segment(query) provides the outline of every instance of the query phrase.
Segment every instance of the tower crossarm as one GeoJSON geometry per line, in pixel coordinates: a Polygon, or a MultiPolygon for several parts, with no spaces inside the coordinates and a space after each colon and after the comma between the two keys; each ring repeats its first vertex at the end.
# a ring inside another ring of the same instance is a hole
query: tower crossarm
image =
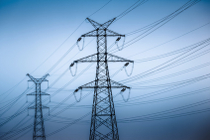
{"type": "MultiPolygon", "coordinates": [[[[36,95],[36,92],[33,92],[26,95],[29,95],[27,96],[36,95]]],[[[50,97],[50,94],[43,92],[41,92],[41,95],[49,95],[50,97]]]]}
{"type": "MultiPolygon", "coordinates": [[[[100,56],[104,57],[102,56],[106,54],[102,53],[100,53],[99,58],[101,63],[102,62],[123,62],[134,63],[134,62],[133,60],[129,60],[118,56],[107,53],[107,60],[101,59],[100,60],[100,56]]],[[[73,63],[77,63],[92,62],[97,62],[97,55],[99,54],[95,53],[97,54],[93,54],[79,59],[74,61],[70,66],[72,66],[75,64],[73,63]]]]}
{"type": "MultiPolygon", "coordinates": [[[[95,81],[96,80],[92,81],[83,85],[78,87],[75,91],[77,92],[79,89],[88,88],[109,88],[106,84],[106,83],[105,81],[103,86],[103,82],[100,86],[95,86],[95,81]]],[[[118,88],[129,89],[131,88],[127,86],[115,81],[110,79],[111,87],[112,88],[118,88]]]]}
{"type": "Polygon", "coordinates": [[[28,94],[27,95],[27,103],[28,101],[28,96],[37,96],[38,94],[39,93],[40,93],[41,97],[43,94],[45,96],[49,96],[49,100],[51,103],[51,99],[50,94],[43,92],[39,92],[37,93],[38,92],[33,92],[28,94]]]}
{"type": "Polygon", "coordinates": [[[134,63],[134,61],[133,60],[129,60],[115,55],[109,53],[108,52],[107,57],[108,62],[125,62],[134,63]]]}
{"type": "Polygon", "coordinates": [[[97,33],[98,29],[91,31],[85,34],[81,35],[81,37],[96,37],[97,35],[97,33]]]}
{"type": "Polygon", "coordinates": [[[125,35],[120,34],[108,29],[102,29],[98,28],[94,30],[93,30],[82,35],[80,36],[83,37],[96,37],[100,35],[101,36],[105,36],[116,37],[114,36],[119,37],[125,37],[125,35]]]}
{"type": "MultiPolygon", "coordinates": [[[[28,109],[36,109],[36,106],[30,106],[32,107],[28,107],[28,109]]],[[[45,106],[42,105],[42,109],[49,109],[49,107],[45,106]]]]}
{"type": "Polygon", "coordinates": [[[97,62],[97,53],[90,55],[79,59],[74,61],[73,63],[84,62],[97,62]]]}
{"type": "Polygon", "coordinates": [[[120,34],[108,29],[106,29],[106,36],[115,37],[115,36],[118,37],[125,37],[125,35],[120,34]]]}

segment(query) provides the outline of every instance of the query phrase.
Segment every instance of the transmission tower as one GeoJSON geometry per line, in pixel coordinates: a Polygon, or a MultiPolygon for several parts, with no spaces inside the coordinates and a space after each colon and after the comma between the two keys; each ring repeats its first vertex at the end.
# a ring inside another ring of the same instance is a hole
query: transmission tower
{"type": "Polygon", "coordinates": [[[82,35],[77,41],[78,42],[85,37],[97,37],[97,53],[74,61],[70,66],[71,69],[75,63],[84,62],[97,62],[96,71],[96,75],[95,80],[88,83],[79,87],[74,91],[76,92],[85,88],[94,88],[94,92],[92,110],[90,133],[89,140],[100,140],[104,139],[109,140],[119,140],[119,137],[117,124],[114,105],[112,92],[112,88],[122,88],[121,92],[131,88],[110,79],[108,66],[108,62],[126,62],[125,67],[130,63],[133,63],[133,61],[122,58],[111,54],[107,53],[107,37],[118,37],[116,41],[119,41],[121,37],[125,37],[125,35],[122,35],[108,29],[109,25],[115,20],[115,18],[108,21],[103,24],[99,24],[99,23],[88,18],[87,19],[92,25],[96,29],[94,30],[82,35]]]}
{"type": "Polygon", "coordinates": [[[48,82],[48,80],[46,80],[46,77],[50,75],[48,74],[45,75],[41,78],[35,78],[29,74],[26,75],[31,79],[27,81],[32,82],[35,84],[35,92],[28,94],[26,95],[31,95],[35,96],[35,105],[28,108],[31,109],[35,109],[34,123],[33,134],[33,140],[46,140],[44,124],[43,114],[42,109],[47,109],[45,108],[50,109],[47,107],[42,105],[42,98],[41,100],[42,95],[50,95],[46,93],[41,91],[41,83],[44,82],[48,82]]]}

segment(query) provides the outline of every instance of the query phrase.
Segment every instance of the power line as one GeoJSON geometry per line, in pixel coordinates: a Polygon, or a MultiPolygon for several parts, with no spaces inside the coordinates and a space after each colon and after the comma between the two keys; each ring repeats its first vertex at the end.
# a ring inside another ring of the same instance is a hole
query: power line
{"type": "MultiPolygon", "coordinates": [[[[137,33],[141,31],[145,31],[136,37],[127,42],[125,42],[124,47],[125,48],[133,44],[142,39],[156,30],[161,27],[174,18],[178,15],[186,10],[199,2],[201,0],[190,0],[178,9],[172,13],[165,17],[153,23],[142,28],[126,34],[126,36],[133,35],[131,34],[137,33]]],[[[118,49],[114,49],[110,52],[116,52],[117,50],[118,49]]]]}
{"type": "Polygon", "coordinates": [[[94,12],[90,15],[87,17],[90,17],[98,12],[110,3],[112,0],[110,0],[106,3],[100,8],[94,12]]]}
{"type": "Polygon", "coordinates": [[[135,56],[149,51],[153,49],[161,46],[171,42],[182,37],[191,33],[198,30],[199,29],[200,29],[210,24],[210,22],[207,23],[192,30],[188,32],[174,38],[167,41],[165,41],[165,42],[153,47],[141,52],[139,52],[135,54],[128,56],[130,59],[130,57],[134,57],[135,56]]]}
{"type": "Polygon", "coordinates": [[[140,6],[147,2],[149,0],[139,0],[136,2],[131,6],[123,12],[117,16],[115,21],[114,22],[118,21],[120,19],[135,9],[140,6]]]}
{"type": "Polygon", "coordinates": [[[81,86],[77,89],[74,91],[76,92],[85,88],[94,88],[94,93],[93,106],[91,118],[91,124],[89,140],[102,139],[108,139],[113,140],[111,139],[119,140],[119,138],[117,124],[116,120],[114,104],[112,94],[112,88],[124,88],[121,90],[125,91],[126,89],[130,89],[130,87],[125,86],[110,79],[109,74],[108,63],[106,62],[124,62],[128,65],[129,63],[133,63],[133,61],[129,60],[107,53],[107,37],[112,37],[116,36],[119,37],[124,36],[108,29],[107,29],[109,26],[116,18],[110,20],[102,24],[99,24],[99,23],[88,18],[87,19],[95,29],[96,30],[94,30],[82,35],[78,40],[79,42],[81,39],[81,37],[97,37],[97,53],[74,61],[70,66],[70,68],[74,66],[74,64],[87,62],[97,62],[96,75],[96,76],[95,80],[81,86]]]}
{"type": "MultiPolygon", "coordinates": [[[[33,73],[38,69],[48,60],[49,60],[49,58],[53,56],[65,43],[81,26],[85,21],[84,19],[75,30],[61,43],[62,44],[58,46],[45,60],[30,73],[33,73]]],[[[90,17],[98,12],[110,3],[112,0],[110,0],[100,8],[94,12],[90,15],[87,17],[90,17]]],[[[25,80],[27,78],[23,78],[22,80],[13,87],[7,91],[1,94],[4,94],[11,90],[13,90],[25,80]]],[[[49,70],[50,72],[54,67],[49,70]]],[[[9,95],[8,93],[7,97],[9,95]]],[[[64,57],[63,55],[62,57],[64,57]]]]}
{"type": "MultiPolygon", "coordinates": [[[[163,70],[163,69],[168,67],[171,66],[175,65],[176,63],[180,63],[181,61],[182,60],[195,53],[200,50],[209,45],[210,41],[209,43],[210,39],[209,41],[210,38],[209,38],[205,40],[204,40],[192,45],[193,47],[189,50],[191,51],[185,52],[163,63],[162,64],[152,68],[152,69],[146,71],[140,74],[136,75],[133,76],[124,80],[121,80],[121,82],[127,82],[132,81],[136,79],[142,78],[148,75],[150,75],[158,71],[163,70]]],[[[205,53],[208,51],[204,51],[205,53]]],[[[190,60],[192,60],[191,58],[190,60]]]]}

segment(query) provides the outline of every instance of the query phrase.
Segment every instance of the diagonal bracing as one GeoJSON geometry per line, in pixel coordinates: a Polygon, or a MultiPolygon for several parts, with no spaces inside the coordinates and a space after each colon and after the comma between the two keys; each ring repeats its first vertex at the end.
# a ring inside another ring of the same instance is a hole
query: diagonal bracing
{"type": "Polygon", "coordinates": [[[87,19],[92,25],[96,29],[94,30],[82,35],[78,40],[79,41],[85,37],[97,37],[97,53],[74,61],[69,67],[73,67],[75,63],[93,62],[97,62],[96,71],[96,75],[95,80],[81,86],[76,89],[75,92],[84,88],[94,88],[94,95],[93,100],[91,120],[90,133],[89,140],[104,140],[102,139],[110,140],[119,140],[119,137],[117,124],[114,105],[112,92],[112,88],[122,88],[121,92],[131,88],[110,79],[108,66],[108,62],[125,62],[127,67],[128,63],[133,63],[133,61],[107,53],[107,37],[118,37],[117,42],[120,39],[118,38],[126,36],[117,33],[108,29],[109,25],[115,20],[115,18],[108,21],[103,24],[99,24],[99,23],[88,18],[87,19]]]}

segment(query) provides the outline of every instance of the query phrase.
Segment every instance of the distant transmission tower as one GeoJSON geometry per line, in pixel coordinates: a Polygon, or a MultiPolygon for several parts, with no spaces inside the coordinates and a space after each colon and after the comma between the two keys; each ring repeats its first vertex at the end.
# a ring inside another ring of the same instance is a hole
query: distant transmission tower
{"type": "Polygon", "coordinates": [[[97,37],[97,53],[74,61],[70,66],[70,69],[75,63],[82,62],[97,62],[96,73],[95,80],[88,83],[79,87],[74,91],[76,92],[84,88],[94,88],[94,93],[92,111],[91,121],[90,132],[89,140],[119,140],[119,137],[117,124],[114,105],[112,93],[112,88],[122,88],[121,92],[131,88],[114,81],[110,79],[108,66],[108,62],[126,62],[125,67],[130,63],[133,63],[133,61],[122,58],[111,54],[107,53],[107,37],[118,37],[116,41],[119,41],[121,37],[123,37],[126,35],[122,35],[108,29],[109,25],[115,20],[115,18],[108,21],[103,24],[100,24],[88,18],[86,19],[91,23],[95,30],[94,30],[82,35],[77,41],[79,42],[82,37],[97,37]]]}
{"type": "Polygon", "coordinates": [[[31,109],[35,109],[34,123],[33,136],[33,140],[46,140],[44,124],[43,114],[42,109],[49,108],[47,107],[42,105],[42,98],[41,100],[42,95],[50,95],[41,91],[41,83],[44,82],[48,82],[48,80],[46,80],[46,77],[50,75],[48,74],[45,75],[41,78],[35,78],[29,74],[26,75],[30,78],[29,82],[34,82],[35,86],[35,92],[28,94],[26,95],[34,95],[35,97],[35,105],[31,107],[28,108],[31,109]]]}

